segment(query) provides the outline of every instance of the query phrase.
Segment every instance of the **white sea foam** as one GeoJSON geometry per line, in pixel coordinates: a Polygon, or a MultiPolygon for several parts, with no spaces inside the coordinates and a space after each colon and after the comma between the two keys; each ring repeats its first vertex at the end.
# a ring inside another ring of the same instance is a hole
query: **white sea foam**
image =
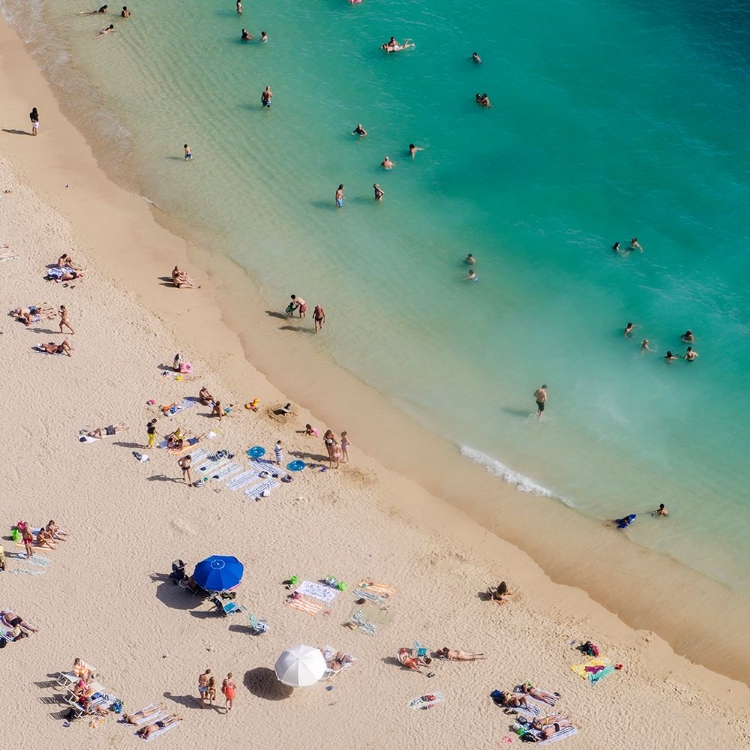
{"type": "Polygon", "coordinates": [[[490,473],[500,478],[507,483],[515,486],[518,491],[532,494],[541,497],[547,497],[561,500],[567,504],[573,505],[563,498],[558,496],[550,490],[537,483],[532,479],[509,468],[499,461],[479,451],[464,445],[459,446],[460,453],[483,467],[490,473]]]}

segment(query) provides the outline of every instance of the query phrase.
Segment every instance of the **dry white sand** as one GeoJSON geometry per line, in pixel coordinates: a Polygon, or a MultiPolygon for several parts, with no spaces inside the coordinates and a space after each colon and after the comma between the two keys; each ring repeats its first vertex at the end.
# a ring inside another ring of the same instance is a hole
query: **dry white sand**
{"type": "MultiPolygon", "coordinates": [[[[2,650],[6,665],[0,691],[6,737],[41,747],[105,747],[136,742],[131,730],[110,719],[94,730],[84,720],[64,729],[52,676],[79,656],[98,667],[102,682],[132,711],[154,701],[185,717],[182,725],[154,741],[165,747],[378,748],[491,748],[504,746],[512,719],[491,703],[489,692],[525,680],[563,695],[558,707],[581,729],[565,748],[743,748],[750,742],[747,687],[687,662],[651,633],[631,630],[580,591],[553,584],[526,554],[488,533],[414,483],[388,471],[354,448],[350,465],[328,472],[306,470],[257,504],[215,482],[196,490],[181,484],[175,457],[154,449],[147,463],[136,462],[154,406],[195,394],[203,383],[225,403],[262,399],[259,415],[239,408],[219,426],[200,405],[173,419],[159,417],[160,433],[181,426],[196,433],[217,430],[211,448],[227,448],[241,457],[249,446],[283,440],[287,453],[323,455],[323,441],[300,434],[306,422],[326,428],[302,408],[286,424],[267,418],[265,408],[287,400],[247,363],[205,291],[178,291],[158,285],[172,267],[143,267],[144,286],[163,296],[175,319],[188,313],[203,321],[190,342],[177,339],[170,316],[160,319],[149,310],[147,294],[129,292],[96,262],[109,250],[122,254],[131,243],[167,250],[183,265],[185,244],[155,225],[143,202],[107,182],[79,141],[59,139],[53,148],[80,149],[80,168],[69,189],[43,181],[43,163],[56,136],[54,123],[47,123],[40,139],[2,134],[0,169],[0,228],[0,239],[21,257],[0,262],[0,295],[8,308],[46,301],[67,306],[76,334],[66,336],[74,348],[72,358],[34,353],[34,343],[62,340],[54,321],[25,327],[8,317],[0,326],[4,370],[6,440],[0,477],[5,533],[21,518],[37,525],[54,517],[72,538],[42,555],[51,562],[42,568],[12,557],[0,579],[0,602],[39,626],[41,632],[2,650]],[[179,557],[192,564],[211,554],[235,554],[247,566],[238,601],[271,624],[270,634],[251,637],[243,614],[224,619],[167,580],[171,560],[179,557]],[[295,692],[278,685],[271,670],[280,651],[297,643],[342,648],[357,657],[356,665],[330,682],[295,692]],[[393,620],[374,637],[343,627],[354,602],[353,587],[363,577],[391,584],[399,591],[389,605],[393,620]],[[293,574],[312,581],[333,574],[350,586],[314,618],[285,606],[283,581],[293,574]],[[446,646],[484,652],[488,660],[474,663],[435,663],[433,678],[405,671],[394,661],[398,649],[417,641],[431,648],[446,646]],[[232,670],[240,687],[234,713],[198,708],[196,677],[208,666],[220,679],[232,670]],[[623,669],[593,687],[569,670],[582,659],[570,641],[590,638],[623,669]],[[43,280],[45,266],[70,251],[87,269],[85,279],[67,287],[43,280]],[[131,431],[87,445],[76,441],[79,428],[129,422],[131,431]],[[482,601],[478,594],[504,578],[517,592],[506,607],[482,601]],[[177,350],[196,366],[196,375],[178,381],[161,373],[177,350]],[[226,342],[226,361],[205,362],[197,342],[212,335],[226,342]],[[446,701],[429,711],[410,711],[408,700],[438,690],[446,701]],[[110,231],[111,248],[100,242],[110,231]]],[[[25,87],[41,110],[43,85],[30,78],[25,87]]],[[[20,97],[6,103],[21,121],[29,108],[20,97]]],[[[23,552],[5,539],[6,553],[23,552]]]]}

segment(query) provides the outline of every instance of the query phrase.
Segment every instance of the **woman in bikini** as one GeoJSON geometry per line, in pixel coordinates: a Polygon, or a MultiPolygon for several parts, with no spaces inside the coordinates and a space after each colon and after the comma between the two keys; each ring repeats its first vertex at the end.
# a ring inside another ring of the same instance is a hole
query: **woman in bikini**
{"type": "Polygon", "coordinates": [[[176,714],[173,714],[140,729],[135,733],[144,740],[148,740],[152,734],[182,720],[182,717],[177,716],[176,714]]]}
{"type": "Polygon", "coordinates": [[[51,549],[56,549],[56,545],[53,541],[52,535],[47,532],[46,529],[40,529],[37,535],[37,547],[43,547],[45,546],[51,549]]]}
{"type": "Polygon", "coordinates": [[[541,739],[548,739],[559,732],[563,728],[572,727],[573,725],[569,719],[563,718],[561,715],[557,714],[545,718],[536,720],[532,722],[532,728],[539,731],[541,739]]]}
{"type": "Polygon", "coordinates": [[[68,535],[66,531],[61,530],[54,520],[50,520],[46,527],[46,531],[51,534],[54,539],[59,540],[66,540],[68,535]]]}
{"type": "Polygon", "coordinates": [[[236,684],[233,679],[233,673],[230,672],[223,682],[221,690],[225,697],[225,703],[226,711],[228,712],[233,709],[233,704],[236,694],[236,684]]]}
{"type": "Polygon", "coordinates": [[[535,688],[529,683],[525,683],[520,686],[520,690],[525,694],[529,695],[536,699],[549,705],[554,705],[557,701],[559,697],[559,694],[553,693],[535,688]]]}
{"type": "Polygon", "coordinates": [[[129,714],[123,713],[122,722],[134,725],[140,724],[141,722],[154,716],[163,711],[163,709],[159,707],[154,707],[150,708],[144,709],[133,714],[129,714]]]}
{"type": "Polygon", "coordinates": [[[530,706],[525,695],[519,695],[508,693],[504,691],[500,691],[499,698],[501,705],[511,708],[523,708],[529,711],[530,706]]]}
{"type": "Polygon", "coordinates": [[[487,657],[482,653],[476,653],[459,650],[454,650],[444,647],[438,653],[439,658],[444,658],[451,661],[471,661],[480,659],[484,659],[487,657]]]}

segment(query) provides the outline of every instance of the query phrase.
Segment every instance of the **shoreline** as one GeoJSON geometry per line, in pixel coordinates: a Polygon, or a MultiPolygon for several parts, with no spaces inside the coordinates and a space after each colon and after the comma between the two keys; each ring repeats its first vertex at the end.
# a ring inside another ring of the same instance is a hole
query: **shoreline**
{"type": "MultiPolygon", "coordinates": [[[[541,508],[550,530],[536,537],[550,546],[546,553],[534,547],[534,565],[520,549],[510,555],[516,566],[513,576],[523,589],[559,597],[559,587],[549,584],[544,570],[555,570],[554,580],[570,585],[575,581],[625,620],[636,623],[649,619],[649,602],[622,589],[617,597],[605,595],[612,582],[608,570],[591,571],[584,581],[580,564],[560,565],[559,553],[575,541],[575,536],[556,540],[555,527],[569,525],[570,511],[544,498],[534,498],[533,504],[519,502],[516,491],[459,456],[456,448],[396,412],[384,397],[352,377],[337,373],[335,395],[327,395],[309,384],[317,380],[327,382],[334,365],[305,348],[305,365],[320,378],[310,377],[306,388],[295,382],[288,365],[299,357],[300,343],[293,333],[280,335],[272,318],[263,315],[262,300],[247,298],[246,289],[252,282],[228,259],[209,255],[171,231],[169,218],[147,207],[152,216],[147,219],[143,200],[110,183],[97,166],[83,137],[65,120],[57,118],[48,86],[25,54],[14,32],[2,24],[0,38],[3,42],[2,64],[6,72],[4,87],[14,89],[19,103],[33,96],[46,110],[44,129],[32,152],[24,144],[12,145],[13,136],[3,137],[16,171],[71,221],[97,271],[117,280],[117,285],[177,332],[178,341],[191,341],[189,351],[200,351],[236,395],[243,397],[248,373],[260,372],[265,382],[246,396],[259,397],[264,405],[281,399],[276,384],[297,403],[311,404],[313,413],[325,415],[328,423],[346,426],[359,448],[375,459],[364,461],[368,471],[399,472],[423,487],[419,501],[410,497],[409,507],[390,510],[426,525],[448,528],[464,544],[490,561],[501,551],[508,558],[508,545],[465,517],[466,505],[484,494],[490,532],[503,523],[503,538],[523,548],[528,527],[537,528],[541,508]],[[211,280],[184,310],[187,292],[160,290],[157,279],[167,274],[175,260],[193,269],[215,269],[207,274],[211,280]],[[261,344],[272,333],[280,345],[281,354],[261,344]],[[620,600],[642,600],[640,610],[627,612],[620,600]],[[63,138],[67,146],[62,154],[50,149],[63,138]],[[99,215],[90,209],[92,202],[107,211],[99,215]],[[439,496],[447,499],[446,508],[433,502],[439,496]],[[253,319],[252,329],[237,322],[253,319]],[[388,440],[395,427],[400,440],[388,440]],[[512,517],[512,527],[498,515],[512,517]],[[152,218],[162,227],[146,226],[152,218]],[[411,445],[412,452],[402,451],[405,444],[411,445]],[[114,239],[120,230],[129,232],[114,239]],[[376,461],[390,468],[377,468],[376,461]]],[[[583,518],[594,554],[605,555],[605,545],[623,549],[627,542],[613,543],[611,535],[583,518]]],[[[704,641],[698,653],[713,651],[711,662],[732,661],[747,679],[750,670],[747,664],[738,665],[737,653],[716,654],[715,644],[704,641]]],[[[700,640],[691,624],[685,624],[681,638],[671,639],[695,658],[688,645],[691,639],[700,640]]],[[[573,609],[589,598],[583,591],[574,591],[566,609],[573,609]]],[[[612,619],[593,601],[592,616],[612,619]]],[[[727,620],[726,607],[719,607],[719,619],[727,620]]],[[[655,629],[670,630],[669,622],[660,622],[655,629]]],[[[695,596],[686,594],[684,599],[695,606],[695,596]]],[[[651,565],[650,560],[642,564],[644,571],[651,565]]]]}

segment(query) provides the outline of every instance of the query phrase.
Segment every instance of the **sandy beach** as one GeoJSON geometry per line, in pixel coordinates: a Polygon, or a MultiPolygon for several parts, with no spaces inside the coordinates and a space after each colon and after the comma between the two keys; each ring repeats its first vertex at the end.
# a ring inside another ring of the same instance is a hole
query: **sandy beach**
{"type": "MultiPolygon", "coordinates": [[[[267,413],[290,399],[246,358],[248,345],[226,325],[216,286],[191,245],[156,221],[148,203],[107,180],[82,136],[62,117],[48,85],[26,56],[18,39],[1,25],[4,118],[0,144],[0,241],[18,256],[0,262],[0,286],[7,310],[32,304],[66,305],[75,334],[59,334],[57,318],[25,326],[8,316],[0,329],[6,371],[6,470],[2,475],[7,571],[0,573],[1,604],[35,625],[40,631],[2,650],[8,666],[0,691],[8,735],[44,747],[102,747],[136,742],[132,730],[110,717],[93,729],[86,718],[64,728],[62,694],[53,677],[79,657],[98,668],[100,682],[132,712],[152,702],[184,717],[180,725],[155,741],[169,747],[220,747],[252,741],[271,747],[498,747],[519,742],[508,729],[514,719],[492,703],[489,693],[526,681],[562,695],[557,706],[579,731],[563,742],[569,748],[742,748],[750,742],[748,686],[689,662],[651,631],[634,630],[579,589],[554,583],[528,555],[441,500],[439,488],[387,468],[367,453],[362,414],[349,420],[344,396],[338,408],[310,414],[296,392],[295,415],[276,419],[267,413]],[[284,443],[285,461],[298,457],[314,464],[257,502],[218,479],[194,489],[182,483],[176,457],[158,449],[145,451],[147,421],[156,417],[160,437],[179,427],[195,435],[216,432],[201,448],[231,451],[244,470],[247,448],[284,443]],[[246,613],[224,617],[168,580],[171,561],[179,557],[191,566],[211,554],[236,555],[246,567],[236,601],[272,626],[264,636],[250,635],[246,613]],[[357,658],[347,671],[312,688],[292,690],[277,683],[272,669],[279,653],[298,643],[343,650],[357,658]],[[388,584],[397,592],[387,600],[387,620],[373,636],[344,626],[355,606],[357,584],[366,579],[388,584]],[[445,646],[486,653],[487,659],[471,663],[433,662],[434,678],[410,672],[397,664],[397,651],[417,641],[432,650],[445,646]],[[290,575],[314,582],[332,575],[349,585],[312,616],[286,605],[290,575]],[[10,539],[10,528],[21,519],[38,526],[53,518],[71,535],[54,550],[39,550],[34,565],[10,539]],[[208,667],[220,680],[232,671],[239,688],[234,712],[199,707],[196,679],[208,667]],[[594,686],[570,669],[585,660],[572,643],[591,639],[619,670],[594,686]],[[322,438],[303,435],[306,422],[319,429],[348,430],[354,445],[350,463],[329,471],[322,438]],[[234,410],[221,423],[201,404],[164,417],[158,407],[195,397],[203,385],[234,410]],[[63,284],[43,280],[48,266],[66,251],[85,269],[83,279],[63,284]],[[203,289],[176,290],[167,279],[174,264],[189,269],[203,289]],[[79,432],[122,422],[131,429],[90,443],[79,443],[79,432]],[[514,595],[503,607],[483,600],[480,593],[506,579],[514,595]],[[429,711],[409,711],[409,700],[438,692],[446,699],[429,711]],[[37,344],[68,339],[72,357],[34,352],[37,344]],[[169,367],[177,351],[195,370],[178,380],[169,367]],[[25,134],[33,104],[43,116],[38,139],[25,134]],[[257,414],[241,406],[255,398],[261,401],[257,414]]],[[[253,340],[261,363],[274,357],[253,340]]],[[[418,452],[400,461],[418,463],[418,452]]]]}

